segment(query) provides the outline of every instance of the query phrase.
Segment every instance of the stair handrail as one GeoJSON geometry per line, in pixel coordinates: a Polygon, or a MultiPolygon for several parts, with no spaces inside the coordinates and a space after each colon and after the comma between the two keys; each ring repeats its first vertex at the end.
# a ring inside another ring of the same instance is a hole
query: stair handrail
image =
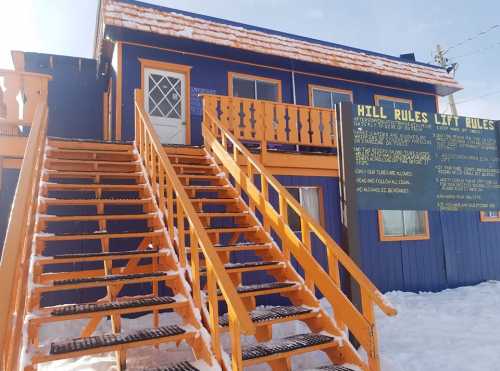
{"type": "Polygon", "coordinates": [[[17,185],[12,204],[0,262],[0,286],[3,298],[0,302],[0,370],[15,370],[19,359],[26,298],[29,266],[36,215],[39,185],[43,162],[43,158],[46,142],[48,108],[47,103],[42,101],[36,107],[30,132],[21,166],[17,185]]]}
{"type": "MultiPolygon", "coordinates": [[[[369,369],[379,369],[377,342],[375,334],[375,320],[373,308],[373,302],[387,315],[392,316],[397,313],[396,309],[389,303],[375,286],[354,262],[324,229],[259,161],[255,158],[247,148],[208,111],[204,110],[202,127],[205,144],[222,164],[224,170],[231,174],[238,186],[247,193],[251,209],[258,208],[263,216],[263,226],[269,234],[271,224],[275,226],[275,230],[295,247],[299,247],[297,259],[310,264],[309,269],[305,266],[305,284],[312,290],[314,286],[328,288],[333,292],[327,293],[323,292],[329,290],[320,290],[327,299],[329,295],[336,300],[341,300],[345,305],[344,322],[339,317],[340,308],[334,308],[335,316],[338,324],[347,326],[369,353],[369,362],[375,365],[369,369]],[[359,285],[361,292],[362,314],[341,291],[339,263],[343,265],[352,277],[359,285]],[[326,247],[328,262],[328,274],[323,268],[311,255],[311,232],[315,234],[326,247]],[[297,237],[288,224],[288,207],[292,208],[298,215],[301,221],[301,238],[297,237]],[[269,202],[269,186],[273,187],[279,196],[279,211],[269,202]],[[256,185],[255,175],[260,176],[260,188],[256,185]],[[240,161],[246,161],[246,171],[243,171],[240,161]],[[313,275],[320,278],[313,280],[313,275]],[[361,325],[356,320],[363,320],[361,325]],[[307,254],[302,253],[305,248],[307,254]]],[[[286,256],[290,256],[290,248],[283,242],[283,250],[286,256]]]]}
{"type": "MultiPolygon", "coordinates": [[[[160,188],[156,178],[167,177],[172,186],[164,190],[154,189],[158,194],[160,209],[164,211],[164,216],[167,220],[166,225],[172,241],[176,239],[174,226],[173,199],[175,193],[177,205],[177,216],[182,222],[178,224],[177,232],[180,237],[184,227],[183,217],[187,219],[190,226],[191,237],[196,237],[195,241],[191,241],[191,255],[197,255],[196,248],[200,248],[205,257],[207,267],[208,293],[210,304],[210,297],[217,297],[216,286],[218,286],[228,306],[229,317],[234,331],[239,334],[240,328],[243,333],[250,335],[254,334],[256,329],[241,298],[238,294],[235,286],[225,269],[219,256],[176,173],[172,164],[160,142],[158,135],[151,122],[149,116],[144,110],[144,94],[142,90],[135,89],[135,142],[143,160],[152,162],[152,185],[160,188]],[[166,203],[168,208],[163,210],[166,203]],[[158,171],[163,168],[164,173],[158,171]],[[167,192],[167,198],[163,193],[167,192]]],[[[216,299],[211,305],[211,330],[218,332],[218,317],[212,314],[218,312],[216,299]]],[[[184,246],[180,246],[178,251],[181,265],[185,265],[184,246]]],[[[197,307],[201,305],[200,293],[194,287],[193,294],[197,307]]],[[[214,345],[216,356],[220,349],[220,343],[214,345]]],[[[197,271],[196,267],[190,268],[197,271]]],[[[182,237],[177,239],[183,241],[182,237]]],[[[200,272],[193,272],[194,275],[200,272]]]]}

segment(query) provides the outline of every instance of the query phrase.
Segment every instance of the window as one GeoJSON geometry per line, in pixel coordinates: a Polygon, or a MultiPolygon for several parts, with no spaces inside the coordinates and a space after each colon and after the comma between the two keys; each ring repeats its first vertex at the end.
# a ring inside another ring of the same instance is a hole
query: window
{"type": "Polygon", "coordinates": [[[383,107],[389,109],[400,109],[411,110],[413,109],[411,100],[407,99],[392,97],[377,95],[376,94],[374,98],[375,100],[375,105],[383,107]]]}
{"type": "Polygon", "coordinates": [[[403,210],[379,210],[378,215],[380,238],[381,241],[417,240],[429,239],[429,230],[428,215],[427,211],[403,210]]]}
{"type": "Polygon", "coordinates": [[[480,214],[480,221],[483,222],[500,222],[500,211],[481,211],[480,214]]]}
{"type": "Polygon", "coordinates": [[[353,102],[352,92],[348,90],[343,90],[326,87],[310,85],[309,88],[310,105],[314,107],[318,107],[322,108],[333,109],[335,104],[342,102],[353,102]]]}
{"type": "MultiPolygon", "coordinates": [[[[287,187],[287,189],[302,206],[308,211],[312,218],[321,223],[321,212],[320,208],[321,202],[321,193],[319,187],[287,187]]],[[[301,221],[298,215],[294,210],[289,207],[288,210],[288,222],[290,226],[293,231],[301,231],[301,221]]]]}
{"type": "Polygon", "coordinates": [[[235,74],[230,72],[228,76],[229,78],[229,91],[231,96],[254,99],[273,101],[281,101],[281,82],[278,80],[258,77],[249,75],[235,74]]]}

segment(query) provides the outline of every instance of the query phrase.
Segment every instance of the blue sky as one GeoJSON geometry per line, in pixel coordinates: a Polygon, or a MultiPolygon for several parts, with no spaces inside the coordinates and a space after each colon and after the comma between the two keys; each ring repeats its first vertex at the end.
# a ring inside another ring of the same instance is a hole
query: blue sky
{"type": "MultiPolygon", "coordinates": [[[[445,49],[471,37],[475,39],[450,50],[448,55],[459,64],[457,78],[465,89],[456,94],[459,114],[500,119],[500,27],[495,28],[483,36],[473,37],[479,33],[500,24],[500,2],[496,0],[469,1],[461,0],[412,0],[408,1],[390,0],[341,1],[337,0],[181,0],[149,0],[153,3],[274,29],[393,55],[414,51],[419,61],[428,62],[432,60],[432,53],[439,42],[445,49]]],[[[0,68],[10,67],[10,49],[18,50],[91,57],[92,52],[97,0],[0,0],[0,68]]],[[[442,100],[441,111],[447,110],[447,100],[442,100]]]]}

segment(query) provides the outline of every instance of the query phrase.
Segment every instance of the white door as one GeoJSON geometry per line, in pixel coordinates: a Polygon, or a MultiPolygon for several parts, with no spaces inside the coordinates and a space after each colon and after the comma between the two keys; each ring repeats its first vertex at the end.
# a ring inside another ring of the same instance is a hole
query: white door
{"type": "Polygon", "coordinates": [[[186,103],[185,74],[163,70],[150,69],[146,68],[144,71],[145,91],[145,107],[158,134],[162,144],[185,144],[186,140],[186,103]]]}

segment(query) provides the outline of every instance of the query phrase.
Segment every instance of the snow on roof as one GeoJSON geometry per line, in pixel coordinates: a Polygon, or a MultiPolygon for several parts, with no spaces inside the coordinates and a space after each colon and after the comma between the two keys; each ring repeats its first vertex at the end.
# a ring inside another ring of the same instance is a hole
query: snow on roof
{"type": "Polygon", "coordinates": [[[121,27],[163,35],[188,39],[282,57],[340,68],[435,85],[438,93],[447,94],[461,89],[460,85],[442,68],[405,61],[400,59],[318,42],[273,33],[215,21],[204,17],[196,17],[178,13],[166,8],[149,7],[145,4],[124,2],[115,0],[104,1],[102,12],[102,22],[106,25],[121,27]]]}

